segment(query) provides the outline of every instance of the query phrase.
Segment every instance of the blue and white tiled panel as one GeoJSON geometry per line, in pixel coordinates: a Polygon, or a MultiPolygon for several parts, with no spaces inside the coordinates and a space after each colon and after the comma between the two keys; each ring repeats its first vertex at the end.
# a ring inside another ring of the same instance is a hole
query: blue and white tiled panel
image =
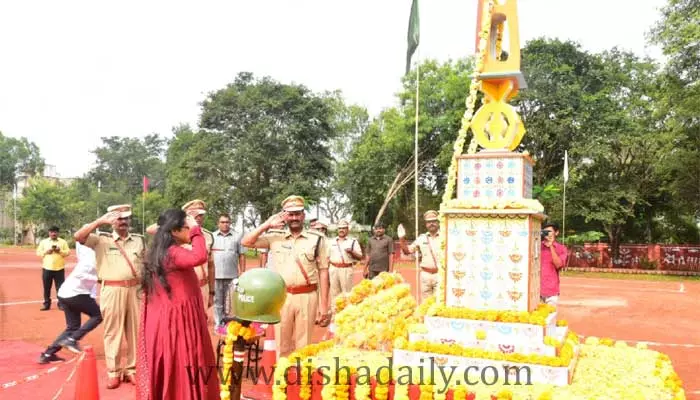
{"type": "MultiPolygon", "coordinates": [[[[447,369],[453,372],[451,376],[452,381],[447,383],[451,386],[469,384],[469,382],[464,382],[465,372],[468,376],[470,382],[491,382],[497,378],[504,379],[504,373],[508,373],[509,384],[517,384],[517,378],[522,385],[528,382],[561,386],[567,386],[571,384],[578,354],[578,348],[576,354],[571,363],[568,367],[553,367],[535,364],[516,363],[486,359],[467,358],[458,356],[400,350],[393,350],[393,358],[394,366],[399,368],[403,366],[416,367],[423,371],[439,370],[440,368],[447,369]],[[508,368],[510,367],[529,367],[520,369],[508,368]]],[[[435,376],[442,376],[438,372],[435,376]]]]}
{"type": "MultiPolygon", "coordinates": [[[[507,343],[492,341],[488,339],[482,340],[471,337],[465,337],[461,336],[455,337],[445,337],[436,332],[435,333],[423,334],[423,339],[418,340],[426,340],[432,343],[449,344],[458,344],[467,348],[476,348],[491,352],[507,354],[517,353],[515,354],[531,355],[556,356],[556,348],[552,346],[541,343],[507,343]]],[[[409,335],[409,341],[414,341],[418,338],[409,335]]]]}
{"type": "MultiPolygon", "coordinates": [[[[455,338],[459,337],[471,339],[476,337],[477,331],[483,331],[486,335],[486,340],[493,342],[510,344],[517,343],[540,344],[544,344],[544,338],[548,333],[557,334],[551,327],[532,324],[474,320],[428,316],[425,316],[424,323],[431,335],[438,334],[437,338],[455,338]]],[[[548,322],[555,323],[556,319],[556,313],[552,313],[548,322]]]]}
{"type": "Polygon", "coordinates": [[[534,277],[539,275],[539,263],[535,269],[531,260],[530,243],[532,236],[528,217],[517,218],[481,217],[460,218],[448,216],[446,279],[445,303],[449,306],[485,310],[530,311],[536,307],[538,302],[532,303],[531,289],[538,289],[540,282],[534,277]]]}
{"type": "Polygon", "coordinates": [[[457,195],[458,199],[471,200],[515,200],[532,197],[532,166],[523,157],[482,158],[469,158],[461,159],[459,163],[457,195]]]}

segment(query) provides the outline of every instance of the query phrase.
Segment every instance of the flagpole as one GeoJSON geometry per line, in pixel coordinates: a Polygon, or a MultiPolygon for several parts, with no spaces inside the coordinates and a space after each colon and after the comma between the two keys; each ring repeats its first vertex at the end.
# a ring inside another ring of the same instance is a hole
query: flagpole
{"type": "Polygon", "coordinates": [[[17,245],[17,239],[18,235],[17,234],[18,223],[17,218],[17,208],[16,204],[17,200],[17,186],[16,182],[14,186],[13,197],[13,201],[14,223],[14,238],[13,242],[16,247],[17,245]]]}
{"type": "Polygon", "coordinates": [[[145,190],[142,194],[142,235],[146,236],[145,235],[145,194],[146,196],[145,190]]]}
{"type": "Polygon", "coordinates": [[[565,234],[566,230],[565,231],[566,217],[566,187],[568,179],[568,152],[569,151],[565,150],[565,161],[564,176],[563,199],[562,223],[562,240],[566,239],[565,238],[565,234]]]}
{"type": "MultiPolygon", "coordinates": [[[[414,152],[414,173],[415,177],[414,182],[415,212],[415,237],[417,241],[419,234],[419,212],[418,189],[418,181],[419,177],[418,172],[418,136],[419,114],[419,97],[420,75],[420,51],[417,47],[416,68],[416,89],[415,112],[414,152]]],[[[415,257],[416,275],[416,299],[420,299],[420,274],[419,261],[418,257],[415,257]]]]}

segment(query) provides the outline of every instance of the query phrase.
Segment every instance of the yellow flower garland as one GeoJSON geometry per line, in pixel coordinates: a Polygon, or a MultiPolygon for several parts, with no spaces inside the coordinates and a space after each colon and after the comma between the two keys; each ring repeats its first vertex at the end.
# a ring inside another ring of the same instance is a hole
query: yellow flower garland
{"type": "Polygon", "coordinates": [[[433,400],[434,385],[424,384],[423,384],[419,386],[420,395],[419,400],[433,400]]]}
{"type": "Polygon", "coordinates": [[[455,388],[454,387],[453,396],[453,400],[466,400],[466,397],[468,393],[465,387],[460,385],[455,388]]]}
{"type": "Polygon", "coordinates": [[[556,311],[555,307],[542,303],[530,313],[522,311],[476,310],[466,308],[452,307],[441,304],[435,304],[431,306],[427,313],[428,316],[434,316],[448,318],[510,323],[521,323],[545,326],[548,318],[552,313],[556,311]]]}
{"type": "Polygon", "coordinates": [[[349,306],[358,304],[362,302],[367,298],[381,291],[398,284],[405,283],[402,275],[395,273],[382,272],[378,276],[371,280],[364,279],[358,284],[354,286],[350,292],[339,295],[334,299],[336,309],[336,313],[339,313],[349,306]]]}
{"type": "Polygon", "coordinates": [[[234,359],[234,346],[239,337],[241,337],[247,342],[251,341],[255,336],[255,330],[249,327],[245,327],[236,321],[232,321],[227,324],[226,329],[227,333],[222,351],[223,371],[224,382],[220,382],[220,397],[222,400],[226,400],[230,399],[230,388],[232,376],[232,370],[234,359]]]}
{"type": "Polygon", "coordinates": [[[445,344],[422,341],[411,342],[399,341],[395,342],[394,347],[410,351],[425,352],[429,353],[460,356],[468,358],[483,359],[542,365],[553,367],[566,367],[570,365],[574,355],[574,351],[579,342],[577,336],[573,333],[569,333],[557,356],[550,356],[535,354],[531,354],[527,355],[518,353],[508,353],[497,352],[476,348],[470,348],[457,344],[445,344]]]}

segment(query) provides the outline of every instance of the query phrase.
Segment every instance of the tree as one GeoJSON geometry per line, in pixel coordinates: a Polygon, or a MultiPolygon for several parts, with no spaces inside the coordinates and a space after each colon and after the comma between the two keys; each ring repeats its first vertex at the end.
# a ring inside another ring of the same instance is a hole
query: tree
{"type": "Polygon", "coordinates": [[[562,173],[564,151],[585,140],[595,129],[593,108],[597,93],[602,89],[603,83],[600,78],[601,64],[596,57],[582,50],[578,44],[570,41],[564,42],[557,39],[538,38],[527,42],[522,51],[522,71],[529,87],[519,92],[513,103],[518,109],[527,130],[519,150],[527,150],[536,160],[533,172],[533,183],[545,188],[554,179],[559,179],[562,173]]]}
{"type": "Polygon", "coordinates": [[[668,59],[662,78],[664,87],[663,108],[664,120],[663,129],[671,133],[674,141],[673,157],[669,158],[665,168],[672,178],[669,187],[673,194],[673,203],[676,207],[675,213],[684,213],[698,221],[700,217],[700,120],[698,112],[700,108],[700,28],[700,0],[669,0],[661,12],[661,18],[649,32],[649,39],[651,43],[659,45],[668,59]]]}
{"type": "Polygon", "coordinates": [[[217,214],[223,212],[229,213],[234,212],[231,203],[231,183],[229,179],[230,171],[228,167],[227,148],[227,142],[223,135],[202,131],[195,132],[188,126],[181,126],[174,129],[174,136],[169,145],[166,158],[166,185],[165,196],[168,203],[174,206],[181,206],[188,201],[198,198],[206,202],[211,214],[217,214]]]}
{"type": "Polygon", "coordinates": [[[322,183],[332,174],[331,143],[337,134],[332,127],[333,110],[327,98],[312,92],[302,85],[283,84],[268,77],[256,79],[252,73],[242,72],[225,88],[209,94],[203,103],[200,126],[222,144],[219,166],[225,173],[225,180],[232,189],[230,196],[231,207],[240,212],[250,203],[262,218],[266,218],[280,208],[280,202],[289,195],[296,194],[303,196],[312,202],[317,202],[322,194],[322,183]]]}
{"type": "Polygon", "coordinates": [[[165,166],[162,158],[168,141],[156,134],[146,136],[142,139],[129,137],[102,137],[102,144],[93,151],[97,158],[97,164],[88,174],[89,178],[96,184],[100,181],[102,186],[107,192],[121,193],[123,202],[129,202],[142,191],[143,176],[148,176],[151,187],[162,189],[164,185],[165,171],[165,166]]]}
{"type": "MultiPolygon", "coordinates": [[[[388,108],[374,119],[352,148],[348,161],[342,164],[339,169],[341,185],[351,201],[353,214],[359,220],[365,223],[371,223],[381,218],[390,221],[389,225],[414,223],[413,200],[413,188],[408,185],[414,181],[414,147],[416,74],[414,70],[403,79],[403,90],[397,95],[402,104],[401,108],[388,108]]],[[[421,208],[436,208],[439,204],[439,197],[445,186],[446,174],[452,155],[453,144],[461,124],[472,71],[470,58],[440,63],[433,60],[426,60],[420,65],[421,78],[419,113],[419,195],[421,208]]]]}
{"type": "Polygon", "coordinates": [[[592,94],[590,106],[595,119],[589,122],[596,128],[586,132],[586,136],[573,144],[571,154],[580,160],[585,157],[588,161],[579,165],[572,181],[572,195],[573,212],[583,217],[588,221],[597,221],[603,226],[611,245],[613,259],[617,257],[624,227],[635,218],[640,206],[648,205],[653,198],[657,197],[666,180],[659,167],[669,153],[668,140],[659,132],[656,112],[657,104],[655,100],[659,95],[656,73],[657,68],[650,60],[640,59],[632,54],[613,49],[600,54],[601,69],[598,74],[603,84],[597,92],[592,94]]]}
{"type": "Polygon", "coordinates": [[[59,183],[40,177],[31,179],[29,186],[24,189],[22,198],[18,200],[19,220],[26,225],[43,226],[57,225],[63,230],[69,229],[69,218],[68,211],[66,207],[66,195],[64,186],[59,183]]]}
{"type": "Polygon", "coordinates": [[[0,154],[3,154],[0,158],[0,189],[5,190],[12,188],[15,185],[17,176],[22,175],[34,176],[42,173],[44,166],[44,161],[40,154],[40,150],[36,144],[23,137],[19,139],[5,136],[0,130],[0,154]]]}

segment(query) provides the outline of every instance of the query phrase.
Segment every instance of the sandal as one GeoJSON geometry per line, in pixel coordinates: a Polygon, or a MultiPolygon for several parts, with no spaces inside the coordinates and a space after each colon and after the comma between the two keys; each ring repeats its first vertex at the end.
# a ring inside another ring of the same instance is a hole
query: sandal
{"type": "Polygon", "coordinates": [[[320,326],[322,327],[326,327],[331,324],[329,323],[331,322],[330,315],[327,315],[323,316],[319,323],[320,326]]]}

